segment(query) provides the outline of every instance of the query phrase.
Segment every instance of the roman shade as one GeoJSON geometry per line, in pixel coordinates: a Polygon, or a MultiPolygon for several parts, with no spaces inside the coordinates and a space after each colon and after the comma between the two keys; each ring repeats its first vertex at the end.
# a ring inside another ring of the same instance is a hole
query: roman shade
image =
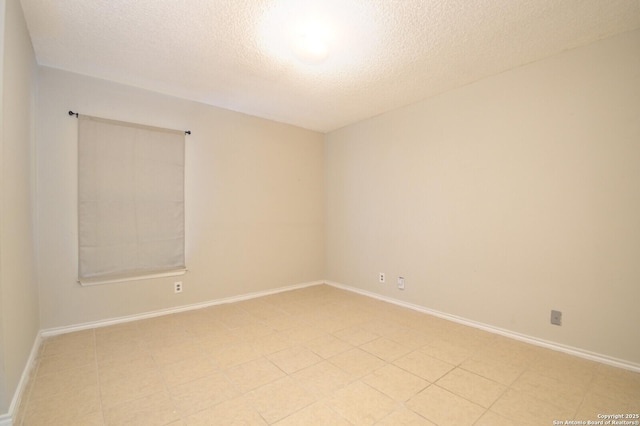
{"type": "Polygon", "coordinates": [[[83,285],[127,280],[167,274],[167,276],[185,272],[184,241],[184,182],[185,136],[184,132],[80,115],[78,131],[78,220],[79,242],[79,281],[83,285]]]}

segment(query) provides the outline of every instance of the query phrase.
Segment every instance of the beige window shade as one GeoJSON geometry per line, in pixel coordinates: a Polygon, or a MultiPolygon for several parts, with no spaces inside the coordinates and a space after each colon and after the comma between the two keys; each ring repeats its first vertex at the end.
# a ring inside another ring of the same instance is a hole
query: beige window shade
{"type": "Polygon", "coordinates": [[[79,281],[84,284],[126,280],[185,270],[184,247],[184,132],[163,129],[80,115],[79,120],[78,137],[79,281]]]}

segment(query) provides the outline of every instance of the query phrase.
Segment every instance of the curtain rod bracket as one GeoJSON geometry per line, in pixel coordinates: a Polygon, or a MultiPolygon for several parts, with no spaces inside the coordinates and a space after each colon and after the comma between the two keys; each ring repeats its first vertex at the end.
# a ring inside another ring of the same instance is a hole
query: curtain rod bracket
{"type": "Polygon", "coordinates": [[[185,133],[187,135],[191,135],[191,131],[190,130],[186,130],[185,133]]]}

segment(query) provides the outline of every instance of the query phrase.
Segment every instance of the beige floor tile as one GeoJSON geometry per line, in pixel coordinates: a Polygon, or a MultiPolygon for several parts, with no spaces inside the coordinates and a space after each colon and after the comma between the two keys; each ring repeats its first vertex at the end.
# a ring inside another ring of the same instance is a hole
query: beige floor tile
{"type": "Polygon", "coordinates": [[[156,363],[151,355],[145,354],[137,357],[132,357],[125,362],[117,361],[112,361],[103,363],[98,366],[99,379],[102,384],[115,380],[125,379],[142,372],[159,371],[156,363]]]}
{"type": "Polygon", "coordinates": [[[531,395],[539,400],[547,402],[567,409],[574,413],[580,405],[586,393],[586,388],[582,388],[577,386],[564,383],[552,378],[544,376],[534,372],[526,371],[512,384],[511,388],[531,395]]]}
{"type": "Polygon", "coordinates": [[[321,357],[325,359],[329,358],[346,351],[352,348],[352,346],[344,341],[328,334],[306,342],[305,346],[321,357]]]}
{"type": "Polygon", "coordinates": [[[397,403],[387,396],[375,389],[359,381],[353,383],[348,386],[337,391],[325,401],[332,409],[352,423],[358,425],[368,425],[373,424],[387,415],[397,407],[397,403]]]}
{"type": "Polygon", "coordinates": [[[487,411],[473,426],[514,426],[514,421],[500,416],[491,411],[487,411]]]}
{"type": "Polygon", "coordinates": [[[218,370],[210,359],[202,355],[195,354],[195,355],[173,363],[159,366],[161,372],[168,387],[172,387],[189,382],[207,376],[214,374],[218,370]]]}
{"type": "Polygon", "coordinates": [[[272,329],[276,331],[281,331],[303,325],[296,317],[284,312],[281,315],[261,320],[261,323],[272,329]]]}
{"type": "Polygon", "coordinates": [[[306,389],[312,395],[318,399],[325,397],[337,390],[344,387],[353,380],[351,375],[327,361],[324,361],[301,370],[290,376],[297,381],[299,385],[306,389]]]}
{"type": "Polygon", "coordinates": [[[362,377],[379,368],[385,364],[385,362],[379,358],[359,348],[355,348],[337,355],[327,360],[349,374],[355,379],[362,377]]]}
{"type": "Polygon", "coordinates": [[[144,319],[138,321],[117,325],[114,327],[124,326],[128,324],[137,327],[143,336],[155,335],[154,336],[173,332],[181,328],[180,325],[184,314],[177,313],[172,315],[161,315],[144,319]]]}
{"type": "Polygon", "coordinates": [[[217,331],[204,335],[194,336],[194,342],[199,345],[204,354],[208,355],[209,354],[216,353],[229,346],[246,344],[247,342],[238,336],[234,335],[229,330],[217,331]]]}
{"type": "Polygon", "coordinates": [[[68,426],[101,426],[105,425],[104,420],[104,416],[102,412],[94,412],[80,417],[74,421],[73,420],[68,426]]]}
{"type": "Polygon", "coordinates": [[[241,364],[258,358],[261,356],[249,342],[242,342],[240,343],[232,344],[224,346],[217,346],[211,351],[208,354],[219,368],[225,369],[232,366],[241,364]]]}
{"type": "Polygon", "coordinates": [[[395,400],[402,402],[406,401],[427,387],[430,383],[392,364],[388,364],[376,370],[362,379],[363,382],[380,391],[395,400]]]}
{"type": "Polygon", "coordinates": [[[401,327],[387,334],[384,336],[398,343],[412,351],[423,347],[429,343],[430,339],[422,332],[409,328],[405,327],[401,327]]]}
{"type": "Polygon", "coordinates": [[[295,413],[274,424],[277,426],[298,426],[302,425],[309,426],[320,426],[324,425],[329,426],[349,426],[351,424],[335,412],[323,404],[318,402],[306,407],[295,413]]]}
{"type": "Polygon", "coordinates": [[[468,359],[461,364],[460,367],[461,368],[507,386],[511,385],[525,370],[526,368],[522,366],[516,366],[509,364],[502,364],[498,362],[490,362],[473,359],[468,359]]]}
{"type": "Polygon", "coordinates": [[[260,322],[258,319],[241,310],[237,312],[230,312],[227,314],[219,316],[218,320],[227,328],[231,330],[236,328],[253,324],[260,322]]]}
{"type": "Polygon", "coordinates": [[[491,407],[491,411],[518,424],[535,426],[552,424],[554,420],[559,420],[572,419],[574,415],[575,411],[570,409],[560,407],[538,399],[526,393],[511,389],[508,389],[498,401],[491,407]]]}
{"type": "MultiPolygon", "coordinates": [[[[483,330],[478,329],[455,323],[449,323],[442,328],[447,330],[447,332],[440,335],[440,339],[446,340],[455,345],[461,345],[478,350],[482,350],[483,348],[492,347],[499,345],[499,341],[501,337],[483,330]]],[[[529,347],[531,345],[525,345],[529,347]]]]}
{"type": "Polygon", "coordinates": [[[402,407],[397,409],[375,424],[378,426],[396,426],[400,425],[407,426],[438,426],[414,412],[402,407]]]}
{"type": "Polygon", "coordinates": [[[577,413],[574,420],[598,420],[598,414],[613,413],[640,413],[640,402],[630,404],[622,401],[610,398],[606,396],[590,392],[586,394],[577,413]]]}
{"type": "Polygon", "coordinates": [[[267,424],[255,409],[251,405],[244,396],[243,396],[229,400],[208,408],[186,417],[185,424],[189,426],[211,426],[215,425],[228,426],[242,426],[253,425],[258,426],[267,424]]]}
{"type": "Polygon", "coordinates": [[[58,395],[76,392],[81,392],[98,386],[98,379],[96,365],[86,365],[76,368],[72,368],[44,375],[37,375],[30,394],[30,400],[33,401],[57,397],[58,395]]]}
{"type": "Polygon", "coordinates": [[[332,334],[342,340],[354,346],[359,346],[368,342],[376,339],[380,337],[380,335],[374,332],[365,329],[358,326],[352,326],[337,331],[332,334]]]}
{"type": "Polygon", "coordinates": [[[196,338],[201,337],[205,337],[211,335],[215,335],[222,332],[226,331],[226,327],[223,324],[216,320],[212,320],[208,318],[197,317],[197,318],[190,322],[185,325],[185,331],[196,338]]]}
{"type": "Polygon", "coordinates": [[[160,370],[153,368],[148,368],[128,373],[130,374],[113,377],[106,381],[100,380],[100,390],[103,409],[107,409],[119,404],[125,402],[141,398],[145,396],[165,390],[165,384],[160,370]]]}
{"type": "Polygon", "coordinates": [[[529,370],[551,378],[556,379],[561,382],[580,387],[587,387],[593,379],[599,363],[551,350],[546,350],[541,352],[537,360],[529,366],[529,370]]]}
{"type": "Polygon", "coordinates": [[[333,316],[323,312],[319,315],[317,315],[311,318],[303,317],[303,319],[307,322],[313,327],[321,330],[326,333],[332,333],[341,329],[345,328],[345,321],[343,317],[339,317],[333,316]]]}
{"type": "Polygon", "coordinates": [[[276,293],[259,298],[263,301],[281,309],[282,307],[294,302],[299,298],[294,291],[288,291],[284,292],[276,293]]]}
{"type": "Polygon", "coordinates": [[[229,368],[225,372],[227,376],[240,392],[245,393],[285,376],[283,371],[266,358],[259,358],[255,360],[229,368]]]}
{"type": "Polygon", "coordinates": [[[142,339],[148,352],[156,352],[160,349],[163,349],[169,347],[174,347],[187,346],[193,343],[197,343],[194,336],[185,331],[183,326],[178,331],[161,331],[156,333],[150,332],[142,339]]]}
{"type": "Polygon", "coordinates": [[[440,379],[435,383],[439,386],[449,391],[483,407],[488,408],[504,393],[507,388],[503,385],[462,369],[456,368],[440,379]]]}
{"type": "Polygon", "coordinates": [[[360,346],[360,348],[388,362],[391,362],[410,352],[410,349],[392,340],[385,337],[381,337],[360,346]]]}
{"type": "Polygon", "coordinates": [[[301,303],[297,300],[293,300],[288,303],[279,306],[280,309],[284,311],[287,315],[296,316],[303,315],[308,313],[309,307],[305,304],[301,303]]]}
{"type": "Polygon", "coordinates": [[[431,341],[439,339],[444,339],[447,335],[447,328],[443,325],[439,325],[440,323],[447,324],[447,321],[437,318],[433,317],[428,320],[430,321],[425,321],[415,324],[412,328],[421,333],[427,341],[426,345],[431,341]]]}
{"type": "MultiPolygon", "coordinates": [[[[81,415],[78,417],[71,419],[65,419],[63,424],[66,426],[103,426],[105,425],[102,411],[97,411],[90,413],[81,415]]],[[[28,422],[23,423],[15,422],[14,425],[33,426],[48,426],[52,424],[56,421],[54,418],[49,418],[41,422],[36,423],[28,422]]]]}
{"type": "Polygon", "coordinates": [[[417,350],[406,355],[393,362],[395,365],[420,377],[432,383],[437,380],[455,367],[454,365],[445,362],[438,359],[434,358],[419,350],[417,350]]]}
{"type": "Polygon", "coordinates": [[[527,367],[535,363],[538,359],[542,349],[517,341],[501,338],[494,344],[485,346],[473,355],[473,359],[485,362],[492,363],[508,364],[520,367],[527,367]]]}
{"type": "MultiPolygon", "coordinates": [[[[372,320],[367,322],[360,325],[360,327],[371,332],[378,334],[381,336],[387,336],[397,332],[400,329],[404,327],[397,323],[392,319],[384,319],[384,314],[372,320]]],[[[379,312],[384,313],[386,309],[383,309],[379,312]]]]}
{"type": "Polygon", "coordinates": [[[80,351],[95,347],[95,337],[94,330],[84,330],[76,332],[49,337],[43,341],[42,356],[49,356],[80,351]]]}
{"type": "Polygon", "coordinates": [[[253,406],[262,416],[270,424],[281,420],[317,401],[293,380],[289,377],[285,377],[276,381],[263,386],[253,391],[248,394],[253,406]]]}
{"type": "Polygon", "coordinates": [[[280,316],[284,314],[284,312],[276,306],[265,301],[261,299],[252,299],[237,303],[238,307],[254,317],[259,319],[263,319],[274,318],[280,316]]]}
{"type": "Polygon", "coordinates": [[[421,349],[424,353],[453,365],[459,365],[473,355],[475,351],[474,349],[462,344],[455,343],[442,339],[435,339],[430,341],[427,345],[422,347],[421,349]]]}
{"type": "Polygon", "coordinates": [[[148,354],[147,347],[144,341],[137,339],[127,339],[118,335],[112,334],[101,336],[96,336],[96,357],[98,363],[118,362],[129,359],[132,357],[139,357],[148,354]]]}
{"type": "Polygon", "coordinates": [[[287,374],[291,374],[306,367],[316,364],[322,361],[322,358],[307,348],[302,346],[294,346],[266,356],[271,361],[287,374]]]}
{"type": "Polygon", "coordinates": [[[432,385],[408,401],[406,405],[410,409],[416,412],[439,426],[458,426],[471,425],[481,417],[485,409],[459,396],[453,394],[435,385],[432,385]]]}
{"type": "Polygon", "coordinates": [[[86,348],[82,348],[72,352],[60,353],[54,355],[44,356],[39,359],[38,366],[38,374],[41,375],[60,371],[71,368],[75,368],[87,365],[95,365],[96,361],[95,348],[91,346],[86,348]]]}
{"type": "Polygon", "coordinates": [[[89,415],[100,411],[100,393],[97,384],[80,386],[72,386],[71,388],[61,387],[56,389],[62,389],[66,388],[66,391],[49,389],[47,393],[41,393],[37,395],[32,394],[29,400],[29,404],[24,413],[23,425],[47,425],[59,424],[61,425],[72,424],[89,415]]]}
{"type": "Polygon", "coordinates": [[[638,403],[640,400],[640,373],[633,372],[609,366],[601,365],[598,368],[593,380],[588,387],[591,392],[627,403],[638,403]]]}
{"type": "Polygon", "coordinates": [[[255,324],[246,325],[230,330],[231,334],[235,335],[244,340],[250,341],[254,339],[259,337],[266,336],[275,332],[273,329],[261,323],[253,323],[255,324]]]}
{"type": "Polygon", "coordinates": [[[252,339],[252,345],[255,351],[261,355],[265,356],[273,353],[278,352],[290,347],[294,346],[294,342],[283,336],[278,332],[263,336],[252,339]]]}
{"type": "Polygon", "coordinates": [[[105,422],[107,426],[116,426],[127,425],[136,426],[141,425],[156,426],[162,426],[181,419],[169,395],[165,392],[159,392],[139,399],[123,403],[106,410],[104,414],[105,422]]]}
{"type": "Polygon", "coordinates": [[[178,343],[168,344],[152,348],[149,348],[149,352],[158,366],[171,364],[186,359],[205,354],[198,345],[190,341],[185,343],[178,343]]]}
{"type": "Polygon", "coordinates": [[[239,393],[225,377],[220,372],[215,374],[173,387],[169,388],[169,392],[174,403],[179,412],[183,416],[188,416],[204,409],[233,398],[239,396],[239,393]]]}
{"type": "Polygon", "coordinates": [[[284,337],[297,343],[298,344],[304,344],[304,343],[322,336],[326,333],[324,331],[317,328],[312,327],[308,325],[300,325],[294,327],[283,330],[280,332],[284,337]]]}

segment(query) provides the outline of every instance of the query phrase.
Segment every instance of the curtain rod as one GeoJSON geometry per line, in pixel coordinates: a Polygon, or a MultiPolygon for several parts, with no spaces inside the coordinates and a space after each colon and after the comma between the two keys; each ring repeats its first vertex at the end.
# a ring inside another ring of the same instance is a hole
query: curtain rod
{"type": "MultiPolygon", "coordinates": [[[[79,117],[79,113],[69,110],[68,113],[69,116],[75,116],[77,118],[79,117]]],[[[183,132],[187,135],[191,135],[191,131],[189,130],[187,130],[183,132]]]]}

